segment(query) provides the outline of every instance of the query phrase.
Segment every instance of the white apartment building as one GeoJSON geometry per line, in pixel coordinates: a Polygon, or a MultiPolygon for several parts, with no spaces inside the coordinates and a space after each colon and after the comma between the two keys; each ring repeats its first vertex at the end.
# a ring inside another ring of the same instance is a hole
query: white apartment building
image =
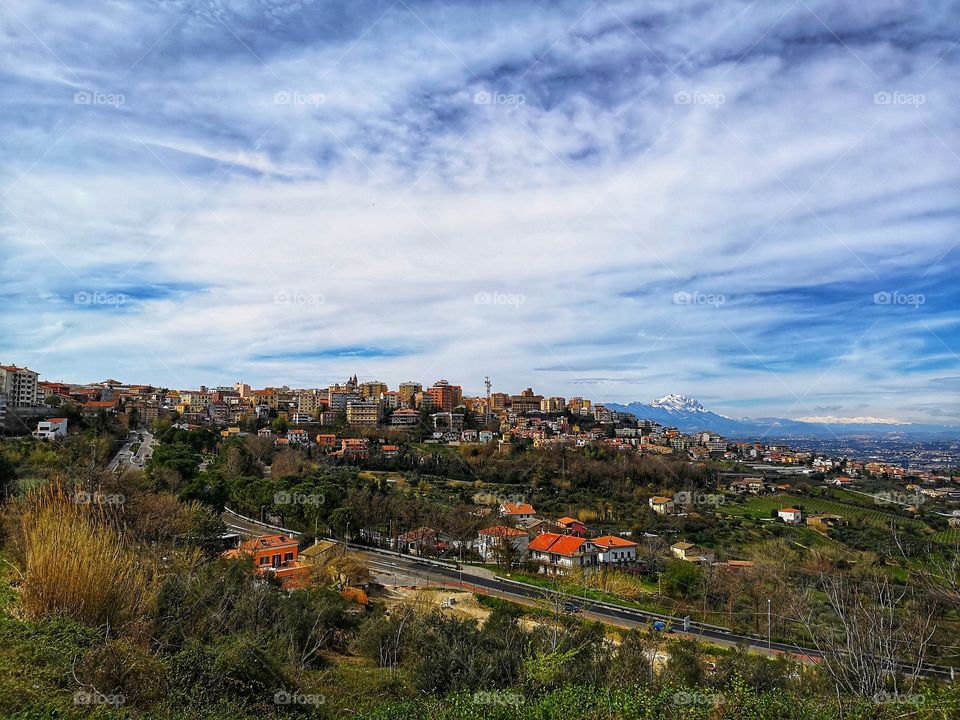
{"type": "Polygon", "coordinates": [[[6,395],[8,407],[29,407],[42,405],[43,399],[38,383],[39,374],[26,368],[10,365],[0,365],[0,393],[6,395]]]}

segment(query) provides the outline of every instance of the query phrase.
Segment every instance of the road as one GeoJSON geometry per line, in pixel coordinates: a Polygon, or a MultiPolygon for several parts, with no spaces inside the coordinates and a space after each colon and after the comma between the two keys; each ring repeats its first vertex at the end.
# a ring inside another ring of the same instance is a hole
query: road
{"type": "MultiPolygon", "coordinates": [[[[529,605],[543,599],[544,589],[497,576],[487,577],[476,573],[476,569],[464,565],[462,571],[454,564],[424,559],[388,551],[349,544],[349,549],[366,557],[374,576],[386,585],[461,587],[471,592],[485,594],[529,605]]],[[[816,661],[823,656],[817,650],[779,642],[767,643],[765,638],[741,634],[725,628],[695,622],[691,622],[687,630],[675,634],[725,646],[743,644],[755,651],[787,654],[816,661]]],[[[683,627],[683,619],[593,600],[578,596],[573,596],[582,608],[581,616],[625,628],[649,628],[654,621],[661,620],[679,629],[683,627]]],[[[268,526],[228,511],[222,517],[229,528],[247,537],[284,529],[268,526]]],[[[927,665],[920,675],[947,680],[951,679],[950,669],[927,665]]],[[[912,673],[913,669],[905,667],[904,672],[912,673]]]]}
{"type": "Polygon", "coordinates": [[[155,442],[154,436],[149,431],[139,431],[139,435],[143,435],[143,442],[138,441],[137,432],[132,432],[125,443],[107,465],[109,470],[115,470],[121,466],[142,468],[146,462],[152,455],[155,442]],[[132,445],[137,442],[141,442],[136,455],[132,451],[132,445]]]}

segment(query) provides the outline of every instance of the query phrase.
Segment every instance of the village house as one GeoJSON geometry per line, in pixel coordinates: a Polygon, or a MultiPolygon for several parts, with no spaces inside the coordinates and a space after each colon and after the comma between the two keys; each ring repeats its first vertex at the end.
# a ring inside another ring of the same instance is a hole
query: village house
{"type": "Polygon", "coordinates": [[[567,516],[558,519],[555,524],[566,534],[575,535],[582,537],[586,537],[589,533],[586,525],[578,519],[567,516]]]}
{"type": "Polygon", "coordinates": [[[256,537],[243,543],[237,548],[227,550],[223,556],[230,558],[251,558],[256,572],[264,575],[269,574],[279,579],[285,588],[298,587],[309,575],[309,568],[299,561],[299,547],[296,539],[284,534],[275,534],[256,537]]]}
{"type": "Polygon", "coordinates": [[[637,543],[618,536],[606,535],[597,538],[593,538],[591,542],[599,548],[598,563],[617,565],[635,563],[637,559],[637,543]]]}
{"type": "Polygon", "coordinates": [[[479,530],[476,547],[480,555],[487,561],[500,560],[507,552],[503,549],[508,543],[511,547],[515,558],[520,559],[526,557],[529,540],[529,534],[523,530],[500,525],[479,530]]]}
{"type": "Polygon", "coordinates": [[[561,575],[566,573],[575,568],[588,570],[597,566],[600,549],[591,540],[574,536],[548,532],[539,535],[529,543],[528,548],[531,559],[539,565],[539,571],[546,574],[561,575]]]}
{"type": "Polygon", "coordinates": [[[66,437],[67,433],[68,418],[50,418],[46,420],[38,422],[37,427],[32,434],[34,438],[49,440],[66,437]]]}
{"type": "Polygon", "coordinates": [[[789,524],[798,524],[801,520],[801,512],[799,509],[791,507],[778,509],[778,518],[789,524]]]}
{"type": "Polygon", "coordinates": [[[664,496],[654,496],[649,499],[648,504],[651,509],[655,512],[662,515],[668,514],[672,512],[674,508],[674,503],[672,498],[664,496]]]}
{"type": "Polygon", "coordinates": [[[806,524],[822,532],[841,523],[843,519],[842,516],[831,514],[820,514],[809,516],[806,521],[806,524]]]}
{"type": "Polygon", "coordinates": [[[671,551],[674,557],[685,561],[699,563],[713,563],[715,559],[715,555],[713,551],[698,546],[692,543],[684,542],[679,542],[671,545],[671,551]]]}
{"type": "Polygon", "coordinates": [[[534,518],[536,511],[534,507],[527,503],[511,503],[502,503],[499,507],[499,514],[503,517],[512,519],[515,521],[522,521],[534,518]]]}

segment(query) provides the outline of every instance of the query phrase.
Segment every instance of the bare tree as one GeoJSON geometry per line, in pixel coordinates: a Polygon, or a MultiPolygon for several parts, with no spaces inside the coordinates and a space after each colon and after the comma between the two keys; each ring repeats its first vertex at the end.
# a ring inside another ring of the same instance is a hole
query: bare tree
{"type": "Polygon", "coordinates": [[[823,666],[839,692],[873,697],[879,693],[890,692],[896,693],[912,685],[923,666],[925,655],[935,630],[933,609],[926,606],[906,587],[894,586],[886,575],[878,575],[858,582],[845,573],[825,574],[820,575],[820,586],[826,599],[827,609],[822,621],[815,620],[813,611],[809,606],[802,620],[810,641],[823,657],[823,666]],[[901,688],[903,681],[907,681],[907,687],[901,688]]]}

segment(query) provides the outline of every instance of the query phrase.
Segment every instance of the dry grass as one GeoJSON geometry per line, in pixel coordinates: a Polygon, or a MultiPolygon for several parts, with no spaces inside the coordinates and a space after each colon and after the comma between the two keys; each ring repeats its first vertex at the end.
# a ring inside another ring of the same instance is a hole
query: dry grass
{"type": "Polygon", "coordinates": [[[143,614],[152,597],[151,572],[146,563],[140,561],[113,521],[108,509],[95,505],[76,502],[74,493],[61,487],[48,486],[32,493],[12,507],[11,537],[15,560],[20,564],[22,608],[28,617],[68,616],[91,626],[120,625],[143,614]]]}

